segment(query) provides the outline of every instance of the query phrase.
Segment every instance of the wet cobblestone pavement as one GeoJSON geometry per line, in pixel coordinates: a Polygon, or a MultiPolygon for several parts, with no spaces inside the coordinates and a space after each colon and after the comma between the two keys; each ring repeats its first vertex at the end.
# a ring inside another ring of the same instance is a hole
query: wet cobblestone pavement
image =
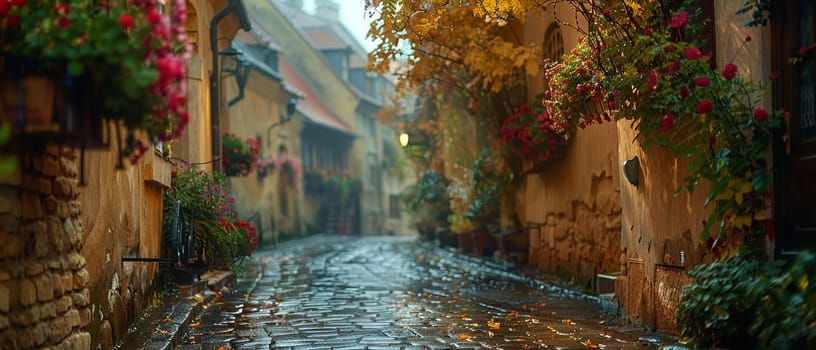
{"type": "Polygon", "coordinates": [[[208,305],[181,334],[179,349],[457,349],[461,348],[528,349],[546,348],[553,349],[657,349],[659,344],[640,342],[638,338],[647,335],[642,329],[624,326],[613,317],[605,315],[603,307],[591,298],[524,279],[493,264],[415,242],[413,238],[316,236],[257,253],[246,275],[208,305]]]}

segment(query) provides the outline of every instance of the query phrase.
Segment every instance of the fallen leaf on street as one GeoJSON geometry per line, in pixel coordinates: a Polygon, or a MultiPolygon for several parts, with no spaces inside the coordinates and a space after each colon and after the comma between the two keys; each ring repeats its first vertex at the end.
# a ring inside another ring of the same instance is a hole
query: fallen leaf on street
{"type": "Polygon", "coordinates": [[[163,320],[164,323],[167,323],[171,321],[172,319],[168,316],[166,316],[163,320]]]}
{"type": "Polygon", "coordinates": [[[193,297],[195,301],[199,303],[203,302],[205,298],[204,297],[202,294],[198,293],[193,296],[193,297]]]}
{"type": "Polygon", "coordinates": [[[532,319],[528,319],[528,322],[532,324],[539,324],[540,322],[540,320],[536,318],[530,318],[532,319]]]}
{"type": "Polygon", "coordinates": [[[563,322],[562,323],[570,325],[574,325],[578,324],[570,319],[565,319],[561,321],[563,322]]]}
{"type": "Polygon", "coordinates": [[[460,341],[463,341],[471,338],[471,336],[463,333],[460,333],[458,337],[460,341]]]}
{"type": "Polygon", "coordinates": [[[199,318],[198,318],[190,324],[190,327],[195,328],[196,328],[200,327],[201,323],[201,319],[199,318]]]}
{"type": "Polygon", "coordinates": [[[169,331],[165,330],[160,327],[157,327],[154,331],[154,333],[163,334],[169,334],[169,331]]]}
{"type": "Polygon", "coordinates": [[[513,312],[508,313],[508,315],[506,315],[510,318],[514,318],[518,317],[518,312],[513,311],[513,312]]]}
{"type": "Polygon", "coordinates": [[[500,323],[495,321],[496,320],[490,319],[487,324],[490,329],[496,330],[500,329],[501,325],[500,323]]]}
{"type": "Polygon", "coordinates": [[[587,339],[585,343],[583,344],[587,347],[593,349],[598,349],[600,345],[592,343],[590,339],[587,339]]]}

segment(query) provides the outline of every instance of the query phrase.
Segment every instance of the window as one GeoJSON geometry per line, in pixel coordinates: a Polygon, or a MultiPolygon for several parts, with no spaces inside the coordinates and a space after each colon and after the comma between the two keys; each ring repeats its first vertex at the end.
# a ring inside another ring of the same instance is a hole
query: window
{"type": "Polygon", "coordinates": [[[564,44],[562,35],[558,24],[554,23],[547,29],[543,45],[544,49],[544,57],[549,60],[560,61],[562,56],[564,55],[564,44]]]}

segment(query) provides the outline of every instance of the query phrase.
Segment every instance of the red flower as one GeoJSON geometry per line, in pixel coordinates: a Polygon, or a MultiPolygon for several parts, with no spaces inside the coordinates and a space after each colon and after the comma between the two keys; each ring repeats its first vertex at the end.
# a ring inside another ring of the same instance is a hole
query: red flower
{"type": "Polygon", "coordinates": [[[664,45],[663,50],[665,52],[675,52],[677,51],[677,47],[673,44],[669,44],[665,46],[664,45]]]}
{"type": "Polygon", "coordinates": [[[650,28],[647,27],[642,30],[643,35],[647,36],[651,36],[653,34],[653,30],[650,28]]]}
{"type": "Polygon", "coordinates": [[[71,19],[70,19],[66,17],[61,17],[59,20],[59,24],[60,28],[65,29],[69,28],[72,22],[71,19]]]}
{"type": "Polygon", "coordinates": [[[661,125],[661,130],[664,132],[669,132],[673,127],[673,126],[675,115],[671,112],[664,116],[662,120],[661,125]]]}
{"type": "Polygon", "coordinates": [[[800,56],[806,56],[807,54],[808,48],[804,46],[801,46],[798,51],[800,56]]]}
{"type": "Polygon", "coordinates": [[[698,77],[694,79],[694,84],[698,87],[706,87],[710,85],[710,80],[706,77],[698,77]]]}
{"type": "Polygon", "coordinates": [[[769,76],[769,80],[774,80],[779,77],[780,73],[778,70],[774,70],[769,76]]]}
{"type": "Polygon", "coordinates": [[[647,82],[647,86],[649,90],[654,91],[657,89],[658,77],[656,70],[652,69],[649,74],[647,82]]]}
{"type": "Polygon", "coordinates": [[[147,11],[147,20],[150,24],[154,25],[160,22],[161,20],[161,14],[154,9],[152,8],[147,11]]]}
{"type": "Polygon", "coordinates": [[[58,3],[55,7],[54,10],[56,14],[63,16],[67,15],[70,11],[70,5],[62,3],[58,3]]]}
{"type": "Polygon", "coordinates": [[[671,28],[678,29],[682,28],[684,26],[688,23],[688,19],[689,15],[687,11],[682,11],[677,13],[676,13],[672,19],[670,20],[670,24],[671,28]]]}
{"type": "Polygon", "coordinates": [[[711,101],[707,99],[702,99],[698,104],[696,109],[698,114],[705,114],[711,112],[713,109],[713,105],[711,101]]]}
{"type": "Polygon", "coordinates": [[[736,76],[737,71],[737,67],[735,64],[729,63],[724,66],[722,70],[722,74],[725,79],[730,81],[731,80],[736,76]]]}
{"type": "Polygon", "coordinates": [[[753,112],[753,116],[756,121],[759,122],[763,122],[767,120],[769,115],[768,112],[761,108],[756,108],[753,112]]]}
{"type": "Polygon", "coordinates": [[[11,5],[9,2],[5,1],[0,1],[0,18],[4,18],[8,13],[11,7],[11,5]]]}
{"type": "Polygon", "coordinates": [[[749,35],[750,36],[746,36],[745,40],[746,42],[750,42],[752,39],[753,38],[749,35]]]}
{"type": "Polygon", "coordinates": [[[680,64],[679,60],[674,60],[669,66],[667,69],[666,73],[669,75],[672,75],[676,73],[680,70],[680,64]]]}
{"type": "Polygon", "coordinates": [[[6,20],[6,26],[10,28],[18,26],[20,22],[20,17],[14,14],[9,14],[6,20]]]}
{"type": "Polygon", "coordinates": [[[129,14],[125,13],[121,15],[119,19],[119,23],[122,27],[122,28],[126,30],[130,30],[132,28],[133,24],[133,19],[129,14]]]}
{"type": "Polygon", "coordinates": [[[12,6],[21,7],[26,5],[27,4],[27,0],[11,0],[10,2],[12,6]]]}
{"type": "Polygon", "coordinates": [[[681,99],[685,99],[688,97],[689,93],[689,92],[688,88],[684,85],[680,87],[679,92],[681,99]]]}
{"type": "Polygon", "coordinates": [[[683,52],[684,57],[685,57],[690,60],[696,60],[701,58],[702,57],[702,53],[698,48],[692,47],[688,47],[690,48],[686,48],[683,52]]]}

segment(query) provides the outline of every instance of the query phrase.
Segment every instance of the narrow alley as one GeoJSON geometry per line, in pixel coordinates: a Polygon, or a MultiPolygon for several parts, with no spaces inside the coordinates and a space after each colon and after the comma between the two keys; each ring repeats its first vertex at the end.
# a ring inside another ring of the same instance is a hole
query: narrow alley
{"type": "Polygon", "coordinates": [[[258,252],[254,265],[249,268],[246,275],[218,297],[181,332],[179,349],[263,349],[267,348],[340,349],[415,349],[480,348],[522,349],[535,348],[575,349],[597,348],[612,349],[641,349],[658,348],[656,342],[649,343],[642,329],[621,324],[593,298],[523,278],[504,269],[498,264],[457,254],[405,237],[357,237],[320,235],[258,252]]]}

